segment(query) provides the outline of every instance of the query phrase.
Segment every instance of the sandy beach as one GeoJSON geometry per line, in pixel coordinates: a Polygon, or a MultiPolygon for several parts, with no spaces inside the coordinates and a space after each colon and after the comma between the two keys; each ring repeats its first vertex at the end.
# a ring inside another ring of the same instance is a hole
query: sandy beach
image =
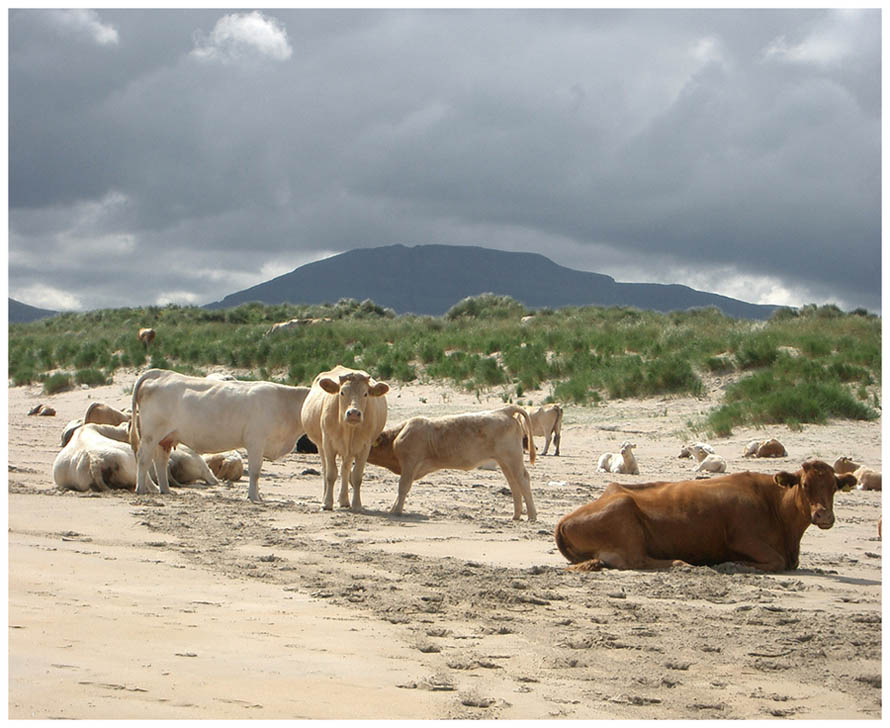
{"type": "MultiPolygon", "coordinates": [[[[594,407],[566,406],[560,457],[542,456],[529,469],[538,520],[512,522],[512,500],[500,470],[438,471],[414,483],[402,517],[389,515],[399,477],[368,465],[361,490],[365,512],[321,511],[320,457],[295,453],[264,465],[259,483],[264,505],[248,502],[246,478],[228,485],[177,487],[170,496],[60,492],[51,476],[62,428],[95,401],[126,408],[135,373],[118,374],[111,385],[46,396],[37,385],[8,389],[9,718],[17,719],[208,718],[501,719],[877,719],[881,717],[881,492],[840,492],[835,499],[836,524],[831,530],[807,529],[802,542],[799,570],[766,575],[735,566],[683,567],[657,572],[569,572],[552,536],[558,518],[598,496],[607,483],[692,478],[692,462],[676,457],[689,432],[687,425],[718,403],[722,381],[709,381],[706,396],[611,401],[594,407]],[[595,473],[596,457],[627,439],[635,442],[640,476],[595,473]],[[54,407],[53,417],[27,416],[37,402],[54,407]]],[[[881,422],[842,422],[802,428],[739,429],[730,437],[709,440],[733,472],[794,470],[812,456],[832,463],[840,454],[881,470],[881,422]],[[742,457],[749,439],[781,439],[789,456],[770,461],[742,457]]],[[[504,404],[500,390],[479,396],[435,384],[392,385],[388,421],[494,408],[504,404]]],[[[542,403],[545,392],[529,392],[522,399],[542,403]]]]}

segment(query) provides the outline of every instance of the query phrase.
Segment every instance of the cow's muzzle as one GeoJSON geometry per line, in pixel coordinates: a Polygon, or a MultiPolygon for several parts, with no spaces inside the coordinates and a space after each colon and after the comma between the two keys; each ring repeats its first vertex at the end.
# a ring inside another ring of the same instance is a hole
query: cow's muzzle
{"type": "Polygon", "coordinates": [[[821,508],[817,508],[812,511],[811,518],[812,523],[821,529],[829,529],[834,525],[835,517],[832,510],[821,508]]]}
{"type": "Polygon", "coordinates": [[[348,424],[360,424],[362,421],[362,413],[359,409],[351,408],[346,411],[344,420],[348,424]]]}

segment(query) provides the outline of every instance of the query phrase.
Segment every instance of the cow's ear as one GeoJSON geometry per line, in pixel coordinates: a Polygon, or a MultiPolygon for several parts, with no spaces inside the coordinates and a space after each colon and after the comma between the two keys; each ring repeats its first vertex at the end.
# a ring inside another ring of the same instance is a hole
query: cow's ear
{"type": "Polygon", "coordinates": [[[852,474],[844,474],[844,475],[837,477],[837,489],[848,493],[857,483],[857,478],[852,474]]]}
{"type": "Polygon", "coordinates": [[[337,394],[340,389],[340,384],[331,379],[327,377],[323,377],[319,382],[319,386],[326,392],[332,394],[337,394]]]}
{"type": "Polygon", "coordinates": [[[369,387],[369,394],[372,396],[377,397],[385,395],[389,390],[388,384],[382,382],[378,382],[369,387]]]}
{"type": "Polygon", "coordinates": [[[800,483],[800,475],[783,471],[778,473],[774,477],[774,481],[779,485],[783,487],[794,487],[800,483]]]}

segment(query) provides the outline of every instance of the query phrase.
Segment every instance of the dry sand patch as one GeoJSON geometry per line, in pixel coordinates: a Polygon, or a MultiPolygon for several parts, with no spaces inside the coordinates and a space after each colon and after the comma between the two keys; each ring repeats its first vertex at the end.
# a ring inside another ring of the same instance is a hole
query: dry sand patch
{"type": "MultiPolygon", "coordinates": [[[[129,378],[117,384],[45,397],[36,387],[9,389],[9,717],[313,718],[879,718],[881,714],[881,543],[875,534],[882,493],[854,491],[836,496],[837,525],[829,531],[808,530],[801,545],[801,569],[769,576],[731,567],[691,567],[662,572],[567,573],[551,534],[558,518],[598,495],[609,480],[636,482],[690,477],[691,462],[676,457],[688,420],[708,410],[716,397],[617,401],[590,408],[566,407],[561,457],[543,456],[529,469],[539,521],[513,523],[508,485],[498,471],[438,471],[413,484],[403,517],[389,516],[399,478],[369,465],[361,491],[366,513],[320,512],[321,484],[318,456],[294,454],[264,465],[259,483],[266,505],[248,503],[246,480],[229,486],[181,488],[168,498],[120,493],[94,497],[54,491],[51,470],[61,428],[95,400],[127,407],[129,378]],[[626,439],[634,440],[641,476],[595,474],[596,457],[626,439]],[[29,408],[41,400],[56,408],[57,417],[27,417],[29,408]]],[[[881,469],[881,424],[841,422],[802,430],[743,430],[713,443],[732,471],[796,469],[808,456],[834,460],[843,453],[881,469]],[[741,457],[749,438],[780,438],[790,455],[772,462],[741,457]]],[[[391,424],[414,414],[438,415],[499,407],[500,393],[480,397],[435,385],[396,386],[389,399],[391,424]]]]}

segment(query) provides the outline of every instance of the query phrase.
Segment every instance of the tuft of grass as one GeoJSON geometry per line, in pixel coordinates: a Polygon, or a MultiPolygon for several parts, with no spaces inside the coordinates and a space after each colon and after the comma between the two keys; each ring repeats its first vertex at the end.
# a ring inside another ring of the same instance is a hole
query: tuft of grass
{"type": "Polygon", "coordinates": [[[72,384],[70,375],[61,372],[57,372],[45,378],[43,385],[43,392],[46,394],[54,394],[65,390],[71,388],[72,384]]]}
{"type": "Polygon", "coordinates": [[[785,424],[791,427],[800,427],[802,423],[823,424],[830,418],[862,420],[872,420],[879,416],[877,412],[854,396],[849,387],[826,372],[822,378],[795,378],[787,374],[777,375],[773,370],[746,377],[727,390],[726,402],[711,412],[707,419],[707,427],[718,436],[730,436],[734,426],[750,425],[785,424]]]}
{"type": "Polygon", "coordinates": [[[76,384],[85,384],[89,386],[101,386],[108,383],[108,379],[104,373],[95,369],[80,369],[75,374],[74,380],[76,384]]]}

